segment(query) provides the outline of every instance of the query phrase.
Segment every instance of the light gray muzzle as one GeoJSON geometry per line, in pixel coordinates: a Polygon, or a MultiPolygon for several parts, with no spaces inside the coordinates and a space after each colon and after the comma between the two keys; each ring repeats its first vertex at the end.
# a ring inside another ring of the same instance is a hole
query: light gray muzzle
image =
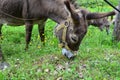
{"type": "Polygon", "coordinates": [[[62,54],[68,58],[69,59],[73,59],[75,57],[73,53],[70,51],[64,48],[62,48],[62,54]]]}

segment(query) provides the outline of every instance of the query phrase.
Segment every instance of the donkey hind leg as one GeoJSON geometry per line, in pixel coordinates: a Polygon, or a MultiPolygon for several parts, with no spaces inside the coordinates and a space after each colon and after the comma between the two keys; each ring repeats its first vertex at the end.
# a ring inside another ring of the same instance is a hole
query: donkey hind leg
{"type": "Polygon", "coordinates": [[[1,32],[2,28],[2,24],[0,24],[0,61],[3,60],[4,60],[4,58],[2,52],[1,46],[2,40],[1,42],[2,38],[2,30],[1,32]]]}
{"type": "Polygon", "coordinates": [[[5,59],[2,53],[1,45],[2,41],[1,42],[2,37],[1,39],[2,34],[1,30],[2,28],[2,24],[0,24],[0,70],[4,70],[8,67],[10,66],[6,61],[5,63],[5,59]]]}
{"type": "Polygon", "coordinates": [[[10,64],[6,62],[6,61],[2,53],[1,46],[0,44],[0,70],[4,70],[9,67],[10,67],[10,64]]]}
{"type": "Polygon", "coordinates": [[[0,24],[0,38],[3,38],[1,37],[2,35],[2,28],[3,24],[0,24]]]}
{"type": "Polygon", "coordinates": [[[25,50],[29,49],[28,48],[29,43],[30,43],[32,31],[33,27],[33,23],[29,22],[27,22],[25,23],[26,29],[26,45],[25,50]]]}
{"type": "Polygon", "coordinates": [[[5,60],[3,54],[2,55],[1,43],[1,39],[0,41],[0,61],[4,61],[5,60]]]}
{"type": "Polygon", "coordinates": [[[42,22],[42,19],[38,25],[38,28],[39,34],[41,41],[43,44],[44,46],[45,44],[45,34],[44,36],[45,24],[46,20],[43,20],[42,22]]]}

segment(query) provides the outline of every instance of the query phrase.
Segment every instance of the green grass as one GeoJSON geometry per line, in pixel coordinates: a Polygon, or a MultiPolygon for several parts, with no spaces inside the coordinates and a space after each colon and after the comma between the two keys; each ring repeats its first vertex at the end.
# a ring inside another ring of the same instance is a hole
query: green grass
{"type": "MultiPolygon", "coordinates": [[[[88,8],[89,7],[94,8],[98,7],[102,7],[109,6],[104,0],[76,0],[80,6],[83,6],[88,8]]],[[[114,1],[116,0],[108,0],[112,5],[117,6],[119,4],[119,0],[114,1]]]]}
{"type": "Polygon", "coordinates": [[[77,57],[73,60],[69,60],[64,57],[61,53],[61,49],[58,46],[58,41],[54,35],[53,31],[55,24],[55,23],[49,20],[48,20],[45,28],[45,32],[46,40],[45,39],[46,44],[44,47],[40,41],[38,33],[37,25],[35,25],[33,30],[31,43],[30,44],[28,51],[24,51],[25,45],[25,30],[24,26],[18,27],[6,27],[4,26],[2,30],[3,34],[2,49],[7,62],[10,64],[10,67],[3,71],[0,71],[0,80],[58,80],[56,79],[61,78],[64,80],[120,80],[120,43],[113,43],[112,40],[112,34],[113,26],[111,26],[111,28],[110,35],[107,35],[105,31],[101,32],[98,28],[91,26],[89,28],[87,34],[83,40],[79,49],[77,57]]]}

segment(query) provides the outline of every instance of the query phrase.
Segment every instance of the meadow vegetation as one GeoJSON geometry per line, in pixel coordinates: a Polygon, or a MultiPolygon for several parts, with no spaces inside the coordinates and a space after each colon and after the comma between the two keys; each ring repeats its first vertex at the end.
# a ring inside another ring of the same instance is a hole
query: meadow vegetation
{"type": "MultiPolygon", "coordinates": [[[[111,24],[110,30],[110,34],[108,36],[105,31],[101,32],[98,28],[91,26],[89,26],[87,34],[83,40],[82,42],[76,58],[73,60],[69,60],[61,54],[61,50],[58,46],[58,41],[56,37],[54,35],[54,26],[57,24],[49,19],[46,24],[45,30],[45,34],[44,34],[46,37],[45,41],[45,45],[44,47],[40,41],[38,33],[37,25],[34,25],[32,36],[32,38],[28,51],[24,51],[25,45],[25,26],[15,27],[9,27],[8,25],[4,25],[3,29],[2,30],[3,34],[2,47],[3,52],[7,62],[10,64],[10,67],[3,71],[0,71],[0,80],[60,80],[58,79],[67,80],[120,80],[120,42],[118,43],[113,43],[112,40],[112,34],[114,25],[111,24]]],[[[97,11],[102,12],[106,12],[112,10],[111,6],[110,8],[107,4],[102,7],[88,7],[86,8],[93,12],[97,11]]],[[[95,0],[101,2],[104,0],[95,0]]],[[[82,2],[87,1],[85,0],[81,0],[82,2]]],[[[94,0],[88,0],[92,2],[94,0]]],[[[113,1],[115,0],[110,0],[113,1]]]]}

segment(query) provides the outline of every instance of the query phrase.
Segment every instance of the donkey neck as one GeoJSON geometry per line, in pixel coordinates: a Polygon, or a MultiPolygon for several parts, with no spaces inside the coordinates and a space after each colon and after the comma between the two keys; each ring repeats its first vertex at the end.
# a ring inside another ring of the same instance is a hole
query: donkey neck
{"type": "Polygon", "coordinates": [[[63,9],[59,8],[61,9],[57,8],[59,9],[55,9],[51,12],[48,12],[47,16],[48,14],[48,18],[49,18],[58,23],[59,24],[65,21],[69,18],[71,14],[70,13],[66,8],[66,7],[61,8],[63,9]]]}
{"type": "Polygon", "coordinates": [[[54,21],[59,24],[62,23],[68,19],[70,17],[67,15],[62,15],[64,16],[51,14],[48,18],[52,19],[54,21]]]}

